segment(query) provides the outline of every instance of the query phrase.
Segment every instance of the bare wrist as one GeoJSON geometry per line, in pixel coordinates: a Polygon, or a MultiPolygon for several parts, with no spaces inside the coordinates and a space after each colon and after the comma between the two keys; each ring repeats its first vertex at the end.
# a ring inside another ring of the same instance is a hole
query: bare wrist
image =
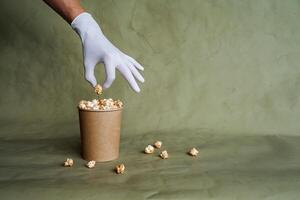
{"type": "Polygon", "coordinates": [[[79,8],[73,8],[69,9],[69,11],[65,19],[66,19],[68,23],[70,23],[79,15],[84,12],[84,9],[81,7],[77,7],[79,8]]]}

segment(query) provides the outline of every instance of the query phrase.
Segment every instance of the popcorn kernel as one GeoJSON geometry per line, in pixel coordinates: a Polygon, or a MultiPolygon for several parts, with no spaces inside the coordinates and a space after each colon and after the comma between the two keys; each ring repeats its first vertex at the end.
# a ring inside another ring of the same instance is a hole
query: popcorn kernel
{"type": "Polygon", "coordinates": [[[97,95],[101,95],[102,93],[102,88],[100,84],[97,84],[95,87],[95,92],[97,95]]]}
{"type": "Polygon", "coordinates": [[[125,165],[123,164],[118,164],[120,165],[116,165],[115,170],[117,174],[123,174],[125,170],[125,165]]]}
{"type": "Polygon", "coordinates": [[[66,161],[64,161],[64,166],[67,167],[72,167],[74,163],[73,159],[69,158],[68,157],[66,161]]]}
{"type": "Polygon", "coordinates": [[[162,144],[162,142],[161,141],[157,141],[154,143],[154,147],[159,148],[157,149],[161,148],[162,144]]]}
{"type": "Polygon", "coordinates": [[[95,167],[96,163],[96,161],[92,160],[93,161],[89,161],[86,165],[86,167],[90,168],[90,169],[95,167]]]}
{"type": "Polygon", "coordinates": [[[196,148],[192,148],[189,152],[190,155],[193,156],[197,156],[199,152],[196,148]]]}
{"type": "Polygon", "coordinates": [[[168,159],[169,157],[168,152],[165,150],[160,153],[160,157],[163,159],[168,159]]]}
{"type": "Polygon", "coordinates": [[[152,145],[148,145],[145,149],[144,152],[147,154],[152,154],[154,151],[154,147],[152,145]]]}

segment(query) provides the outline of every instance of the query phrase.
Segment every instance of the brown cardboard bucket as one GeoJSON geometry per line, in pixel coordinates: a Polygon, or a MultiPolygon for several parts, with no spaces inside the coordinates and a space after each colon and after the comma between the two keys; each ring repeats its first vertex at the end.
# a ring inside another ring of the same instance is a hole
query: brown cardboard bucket
{"type": "Polygon", "coordinates": [[[107,111],[93,111],[83,110],[79,109],[79,116],[80,126],[81,140],[82,158],[88,161],[93,160],[100,162],[109,161],[117,159],[119,156],[120,131],[121,125],[121,117],[122,109],[119,109],[107,111]]]}

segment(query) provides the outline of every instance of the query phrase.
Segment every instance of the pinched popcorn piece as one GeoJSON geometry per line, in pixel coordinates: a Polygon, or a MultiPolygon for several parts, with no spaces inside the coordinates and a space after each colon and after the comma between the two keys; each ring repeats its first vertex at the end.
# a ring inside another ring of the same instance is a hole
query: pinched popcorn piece
{"type": "Polygon", "coordinates": [[[117,174],[123,174],[125,170],[125,165],[123,164],[118,164],[120,165],[116,165],[115,170],[117,174]]]}
{"type": "Polygon", "coordinates": [[[154,143],[154,147],[159,148],[157,149],[161,148],[162,144],[162,142],[161,141],[157,141],[154,143]]]}
{"type": "Polygon", "coordinates": [[[192,148],[189,152],[190,155],[193,156],[197,156],[199,152],[196,148],[192,148]]]}
{"type": "Polygon", "coordinates": [[[96,94],[101,95],[102,93],[102,88],[100,84],[98,84],[95,86],[95,90],[94,90],[96,94]]]}
{"type": "Polygon", "coordinates": [[[161,152],[159,156],[163,159],[168,159],[169,156],[167,151],[165,150],[161,152]]]}
{"type": "Polygon", "coordinates": [[[148,145],[145,149],[144,152],[147,154],[152,154],[154,151],[154,147],[152,145],[148,145]]]}
{"type": "Polygon", "coordinates": [[[65,162],[64,160],[64,166],[67,167],[72,167],[74,163],[73,159],[69,158],[67,158],[65,162]]]}
{"type": "Polygon", "coordinates": [[[86,167],[90,168],[90,169],[95,167],[96,163],[96,161],[92,160],[93,161],[89,161],[86,165],[86,167]]]}

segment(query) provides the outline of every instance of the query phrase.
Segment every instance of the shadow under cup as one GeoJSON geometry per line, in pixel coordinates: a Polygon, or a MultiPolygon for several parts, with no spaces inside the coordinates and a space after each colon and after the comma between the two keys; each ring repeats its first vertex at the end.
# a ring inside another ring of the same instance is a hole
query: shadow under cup
{"type": "Polygon", "coordinates": [[[103,111],[104,110],[99,111],[83,110],[79,109],[80,132],[81,136],[81,151],[83,159],[88,161],[93,160],[98,162],[102,162],[114,160],[119,157],[120,133],[121,126],[121,122],[122,108],[113,110],[103,111]]]}

